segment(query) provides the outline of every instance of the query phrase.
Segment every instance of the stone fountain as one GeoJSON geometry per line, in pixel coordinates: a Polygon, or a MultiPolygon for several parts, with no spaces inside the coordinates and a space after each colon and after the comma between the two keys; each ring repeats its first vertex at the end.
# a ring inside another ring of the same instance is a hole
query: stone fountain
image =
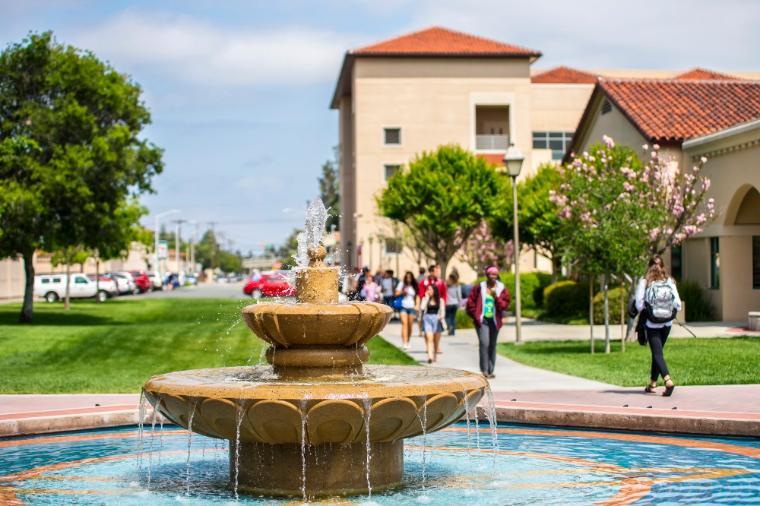
{"type": "MultiPolygon", "coordinates": [[[[244,321],[257,336],[270,344],[265,356],[270,365],[180,371],[153,377],[143,387],[145,398],[167,419],[193,432],[230,441],[230,483],[237,491],[271,495],[298,495],[305,496],[360,494],[399,486],[403,476],[403,439],[436,431],[460,419],[480,401],[488,384],[482,376],[467,372],[432,367],[364,365],[370,355],[365,344],[391,320],[391,308],[377,303],[338,303],[339,268],[324,265],[325,249],[320,243],[321,234],[313,234],[307,247],[308,265],[296,270],[296,303],[258,303],[242,309],[244,321]]],[[[325,225],[319,218],[311,230],[325,225]]]]}

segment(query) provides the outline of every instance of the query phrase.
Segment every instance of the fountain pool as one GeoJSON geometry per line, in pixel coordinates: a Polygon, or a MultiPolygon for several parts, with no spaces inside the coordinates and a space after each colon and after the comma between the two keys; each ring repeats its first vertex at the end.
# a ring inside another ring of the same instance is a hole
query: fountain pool
{"type": "MultiPolygon", "coordinates": [[[[459,423],[434,434],[407,439],[402,487],[369,495],[323,499],[328,503],[359,504],[451,504],[461,500],[484,505],[525,504],[611,504],[694,503],[757,504],[760,500],[760,438],[724,438],[563,429],[536,426],[499,424],[497,452],[492,449],[489,428],[459,423]]],[[[0,504],[58,505],[63,503],[136,505],[191,504],[224,504],[238,501],[242,504],[293,504],[295,500],[234,494],[228,485],[228,442],[195,434],[188,444],[188,432],[170,424],[152,431],[147,427],[142,440],[136,427],[8,439],[0,440],[0,504]]]]}

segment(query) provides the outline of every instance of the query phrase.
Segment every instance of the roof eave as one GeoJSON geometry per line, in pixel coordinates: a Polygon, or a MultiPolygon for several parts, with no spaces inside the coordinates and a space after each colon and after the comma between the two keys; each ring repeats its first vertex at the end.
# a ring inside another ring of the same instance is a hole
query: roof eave
{"type": "Polygon", "coordinates": [[[340,105],[340,99],[346,94],[347,80],[350,76],[353,65],[354,56],[350,52],[346,52],[343,61],[339,75],[330,105],[330,109],[339,109],[340,105]]]}

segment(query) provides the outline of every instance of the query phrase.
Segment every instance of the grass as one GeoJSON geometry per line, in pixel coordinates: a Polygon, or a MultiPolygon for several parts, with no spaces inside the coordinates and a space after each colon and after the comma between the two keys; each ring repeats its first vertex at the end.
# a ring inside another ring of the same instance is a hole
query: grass
{"type": "MultiPolygon", "coordinates": [[[[500,344],[498,348],[499,353],[526,365],[622,386],[643,386],[648,379],[650,367],[650,348],[640,346],[635,342],[627,344],[625,353],[620,353],[619,342],[613,342],[613,351],[610,355],[603,354],[603,342],[597,341],[596,354],[589,354],[589,342],[563,341],[559,342],[533,342],[518,346],[511,344],[500,344]]],[[[672,376],[677,385],[707,385],[760,383],[760,339],[748,337],[668,339],[665,349],[665,357],[672,376]]]]}
{"type": "MultiPolygon", "coordinates": [[[[0,393],[44,393],[137,392],[150,376],[176,370],[262,363],[265,343],[253,335],[240,318],[240,310],[250,300],[214,299],[134,299],[110,300],[103,304],[87,301],[73,301],[70,311],[64,311],[62,304],[36,303],[34,323],[28,326],[16,323],[20,309],[18,304],[0,305],[0,393]]],[[[377,336],[369,342],[370,363],[397,364],[415,364],[415,360],[377,336]]]]}

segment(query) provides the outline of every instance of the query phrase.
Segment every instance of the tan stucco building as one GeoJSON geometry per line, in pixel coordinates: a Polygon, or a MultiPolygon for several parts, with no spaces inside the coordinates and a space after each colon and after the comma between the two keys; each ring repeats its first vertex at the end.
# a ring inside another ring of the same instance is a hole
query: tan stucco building
{"type": "MultiPolygon", "coordinates": [[[[385,186],[387,178],[410,161],[415,155],[443,144],[456,143],[499,166],[509,143],[514,143],[526,157],[522,174],[531,174],[541,163],[561,160],[571,142],[578,123],[600,76],[659,77],[700,80],[712,72],[697,69],[684,73],[672,71],[618,70],[582,71],[565,67],[537,71],[531,66],[542,54],[538,51],[440,28],[432,28],[346,52],[331,104],[339,113],[341,212],[341,263],[354,268],[364,266],[416,272],[419,262],[427,262],[405,247],[389,221],[378,215],[374,199],[385,186]]],[[[521,269],[551,270],[550,261],[525,250],[521,258],[521,269]]],[[[466,282],[476,275],[469,267],[456,257],[449,265],[456,266],[466,282]]]]}
{"type": "Polygon", "coordinates": [[[671,268],[676,277],[697,282],[708,294],[719,319],[729,321],[747,321],[747,312],[760,310],[760,181],[760,81],[746,81],[722,79],[706,79],[693,81],[649,80],[601,80],[596,86],[581,120],[566,158],[570,158],[570,151],[580,152],[607,134],[618,144],[629,146],[644,155],[642,145],[656,143],[662,145],[661,156],[670,158],[683,169],[688,169],[704,155],[708,160],[702,171],[712,181],[706,197],[715,199],[717,217],[700,233],[669,253],[671,268]]]}

